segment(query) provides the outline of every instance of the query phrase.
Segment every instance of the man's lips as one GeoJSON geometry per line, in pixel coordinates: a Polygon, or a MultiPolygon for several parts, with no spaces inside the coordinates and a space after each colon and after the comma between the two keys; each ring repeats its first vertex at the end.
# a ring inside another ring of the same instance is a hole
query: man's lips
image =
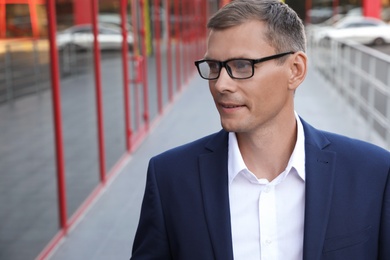
{"type": "Polygon", "coordinates": [[[219,106],[225,111],[234,111],[243,107],[244,107],[246,106],[241,104],[227,103],[219,103],[219,106]]]}
{"type": "Polygon", "coordinates": [[[244,107],[241,105],[222,105],[224,104],[220,105],[224,108],[231,108],[244,107]]]}

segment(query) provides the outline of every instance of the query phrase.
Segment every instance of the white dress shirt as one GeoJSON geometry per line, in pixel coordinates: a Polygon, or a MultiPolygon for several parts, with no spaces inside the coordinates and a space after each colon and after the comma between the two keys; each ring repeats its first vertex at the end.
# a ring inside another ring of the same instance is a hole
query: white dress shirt
{"type": "Polygon", "coordinates": [[[235,133],[229,133],[229,152],[228,159],[229,193],[234,260],[301,260],[303,249],[304,213],[305,199],[305,158],[303,125],[296,113],[297,129],[297,140],[292,154],[285,170],[276,178],[270,182],[265,179],[259,179],[249,171],[244,162],[239,149],[235,133]]]}

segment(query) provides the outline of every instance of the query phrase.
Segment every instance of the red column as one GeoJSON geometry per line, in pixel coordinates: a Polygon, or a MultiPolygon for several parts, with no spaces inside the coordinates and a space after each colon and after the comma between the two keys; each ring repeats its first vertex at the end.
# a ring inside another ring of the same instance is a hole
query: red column
{"type": "Polygon", "coordinates": [[[49,43],[50,47],[49,51],[50,57],[50,70],[51,76],[52,98],[53,112],[54,126],[57,173],[57,179],[59,207],[59,218],[60,226],[66,235],[68,230],[67,213],[66,187],[65,166],[63,131],[62,123],[60,77],[59,74],[59,60],[56,42],[56,21],[55,0],[49,0],[47,4],[48,33],[49,37],[49,43]]]}
{"type": "Polygon", "coordinates": [[[366,18],[367,17],[381,18],[381,0],[363,0],[363,14],[366,18]]]}
{"type": "Polygon", "coordinates": [[[100,49],[98,39],[98,0],[90,0],[90,9],[92,12],[92,26],[94,37],[94,43],[93,41],[94,49],[94,72],[95,80],[96,98],[97,120],[98,139],[99,155],[99,167],[100,179],[101,183],[105,184],[106,178],[105,148],[104,129],[103,101],[103,95],[101,78],[100,49]]]}
{"type": "Polygon", "coordinates": [[[146,0],[139,0],[141,8],[140,7],[141,19],[142,42],[141,55],[142,57],[140,61],[139,66],[141,66],[142,70],[143,96],[143,118],[145,126],[144,128],[146,132],[147,131],[149,130],[150,116],[149,107],[149,96],[148,77],[147,73],[148,69],[148,65],[147,60],[148,56],[147,51],[147,46],[145,30],[145,14],[144,10],[146,4],[146,0]]]}
{"type": "Polygon", "coordinates": [[[82,24],[88,24],[92,23],[92,10],[90,4],[92,3],[88,0],[75,0],[73,1],[74,15],[74,20],[75,25],[82,24]]]}
{"type": "Polygon", "coordinates": [[[167,26],[166,30],[167,36],[167,67],[167,73],[168,89],[168,93],[169,101],[172,102],[173,100],[173,88],[172,67],[172,40],[171,25],[172,27],[171,20],[172,10],[171,1],[169,0],[165,0],[165,4],[166,8],[168,11],[166,12],[167,26]]]}
{"type": "Polygon", "coordinates": [[[5,38],[6,36],[6,10],[5,12],[6,7],[5,0],[0,0],[0,38],[5,38]]]}
{"type": "MultiPolygon", "coordinates": [[[[127,14],[128,0],[120,0],[120,13],[121,19],[122,39],[123,39],[122,46],[122,57],[123,79],[123,90],[124,110],[125,130],[126,136],[125,134],[126,142],[126,151],[129,152],[131,151],[131,134],[132,136],[131,125],[130,104],[129,97],[130,99],[129,82],[130,84],[129,76],[128,59],[129,61],[128,51],[127,36],[128,38],[127,26],[126,21],[127,23],[127,14]]],[[[134,44],[132,48],[135,48],[134,44]]]]}
{"type": "Polygon", "coordinates": [[[180,90],[182,86],[181,77],[182,70],[181,67],[182,66],[181,61],[181,47],[182,41],[181,36],[182,38],[181,29],[182,18],[181,13],[181,8],[179,0],[174,0],[174,7],[175,23],[174,28],[175,26],[175,40],[176,38],[175,47],[175,63],[176,83],[176,90],[180,90]]]}
{"type": "Polygon", "coordinates": [[[28,0],[28,2],[30,13],[30,19],[31,21],[33,38],[37,39],[37,37],[38,39],[40,34],[39,30],[38,21],[38,16],[36,6],[37,4],[35,0],[28,0]]]}
{"type": "Polygon", "coordinates": [[[305,3],[305,23],[307,24],[311,23],[311,20],[309,14],[308,16],[308,12],[312,7],[312,0],[306,0],[305,3]]]}
{"type": "Polygon", "coordinates": [[[163,105],[162,76],[161,55],[161,25],[160,27],[161,17],[160,0],[154,0],[153,5],[154,3],[154,12],[152,15],[154,18],[154,32],[155,48],[156,66],[156,70],[157,92],[157,96],[158,110],[159,114],[162,114],[163,110],[163,105]]]}
{"type": "Polygon", "coordinates": [[[333,15],[337,15],[339,12],[338,8],[339,6],[339,0],[333,0],[333,15]]]}

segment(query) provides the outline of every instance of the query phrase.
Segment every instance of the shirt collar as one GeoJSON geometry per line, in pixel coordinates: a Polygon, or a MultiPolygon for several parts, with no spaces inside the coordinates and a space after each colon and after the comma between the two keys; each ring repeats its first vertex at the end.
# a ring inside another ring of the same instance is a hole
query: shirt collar
{"type": "MultiPolygon", "coordinates": [[[[294,168],[301,179],[305,182],[305,154],[304,145],[305,139],[303,126],[301,121],[299,117],[295,111],[295,116],[297,124],[297,140],[293,151],[291,155],[287,166],[284,172],[290,172],[294,168]]],[[[249,172],[242,157],[238,144],[235,132],[229,132],[228,155],[228,166],[229,184],[231,184],[234,179],[240,172],[244,171],[249,172]]]]}

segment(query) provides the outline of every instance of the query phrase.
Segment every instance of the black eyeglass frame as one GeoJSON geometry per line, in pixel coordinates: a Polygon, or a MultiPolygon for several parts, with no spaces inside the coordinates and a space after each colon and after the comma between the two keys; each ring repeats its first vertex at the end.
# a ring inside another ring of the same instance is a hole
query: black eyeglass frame
{"type": "Polygon", "coordinates": [[[229,76],[233,79],[247,79],[253,77],[254,73],[254,65],[258,63],[264,62],[270,60],[277,59],[290,54],[294,54],[296,52],[292,51],[288,51],[290,52],[285,52],[269,56],[264,57],[259,59],[236,58],[223,61],[220,61],[208,59],[199,60],[194,62],[199,74],[203,79],[210,80],[214,80],[219,78],[220,74],[221,71],[223,67],[225,68],[229,76]],[[251,62],[252,68],[252,73],[250,76],[242,78],[240,77],[238,78],[233,76],[231,70],[227,64],[229,62],[234,60],[243,60],[251,62]],[[219,66],[219,70],[218,74],[214,77],[210,78],[211,77],[204,77],[201,72],[199,65],[202,63],[207,62],[211,62],[209,61],[215,62],[220,65],[219,66]]]}

